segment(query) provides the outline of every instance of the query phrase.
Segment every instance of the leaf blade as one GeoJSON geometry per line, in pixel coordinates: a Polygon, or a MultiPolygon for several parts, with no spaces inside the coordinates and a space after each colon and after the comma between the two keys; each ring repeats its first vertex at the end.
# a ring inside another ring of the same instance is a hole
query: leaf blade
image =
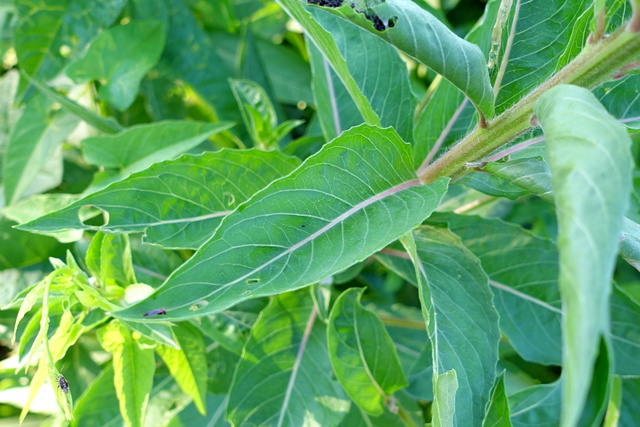
{"type": "Polygon", "coordinates": [[[380,319],[372,312],[364,308],[359,301],[364,290],[351,288],[341,294],[335,303],[330,315],[327,337],[332,366],[338,380],[353,400],[364,410],[373,415],[382,415],[391,395],[396,391],[408,385],[392,341],[380,319]]]}
{"type": "Polygon", "coordinates": [[[585,403],[601,336],[607,339],[609,332],[609,301],[611,293],[611,277],[618,248],[618,238],[620,234],[631,188],[632,157],[630,151],[631,142],[624,127],[611,117],[593,95],[586,89],[566,85],[555,87],[543,95],[534,108],[545,133],[559,228],[558,245],[560,253],[560,286],[564,306],[563,327],[563,401],[562,422],[567,425],[574,425],[578,420],[585,403]],[[591,195],[584,190],[589,188],[591,195]]]}
{"type": "Polygon", "coordinates": [[[153,295],[139,304],[116,315],[140,321],[142,314],[161,305],[167,308],[167,318],[187,318],[196,315],[189,307],[202,300],[206,305],[198,314],[218,311],[249,298],[283,292],[311,284],[347,267],[379,250],[418,224],[434,210],[446,188],[447,178],[426,186],[420,184],[411,165],[409,146],[392,130],[363,125],[352,129],[324,147],[319,153],[309,158],[297,170],[258,193],[224,220],[214,236],[153,295]],[[213,276],[206,265],[217,265],[213,276]],[[189,282],[189,293],[183,293],[183,287],[189,282]],[[372,234],[368,229],[375,224],[376,233],[372,234]],[[332,180],[326,180],[326,174],[333,174],[332,180]],[[350,237],[346,240],[342,233],[347,231],[350,237]],[[313,256],[318,251],[324,256],[313,256]]]}

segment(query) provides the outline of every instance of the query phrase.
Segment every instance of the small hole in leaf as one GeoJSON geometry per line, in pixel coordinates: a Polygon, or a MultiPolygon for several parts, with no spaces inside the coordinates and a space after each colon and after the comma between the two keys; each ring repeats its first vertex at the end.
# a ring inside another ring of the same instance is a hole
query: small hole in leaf
{"type": "Polygon", "coordinates": [[[97,227],[102,227],[107,225],[109,221],[109,215],[107,211],[98,207],[91,205],[86,205],[81,207],[78,211],[78,215],[79,219],[84,225],[97,227]]]}
{"type": "Polygon", "coordinates": [[[205,307],[209,304],[207,301],[198,301],[198,302],[194,304],[189,307],[189,310],[194,311],[196,311],[201,309],[205,307]]]}
{"type": "Polygon", "coordinates": [[[256,278],[252,278],[254,279],[248,279],[247,278],[246,283],[250,285],[259,283],[260,281],[260,279],[256,278]]]}

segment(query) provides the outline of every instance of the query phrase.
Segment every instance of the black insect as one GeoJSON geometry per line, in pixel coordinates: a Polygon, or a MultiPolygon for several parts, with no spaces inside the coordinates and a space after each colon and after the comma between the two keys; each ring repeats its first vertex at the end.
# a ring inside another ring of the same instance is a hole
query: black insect
{"type": "Polygon", "coordinates": [[[69,392],[69,384],[67,380],[61,375],[59,375],[57,379],[58,385],[58,386],[61,390],[65,394],[69,392]]]}
{"type": "Polygon", "coordinates": [[[166,315],[167,313],[165,309],[153,309],[155,310],[151,310],[143,314],[144,317],[162,315],[166,315]]]}
{"type": "Polygon", "coordinates": [[[307,3],[310,4],[327,7],[336,8],[340,7],[342,5],[343,1],[344,0],[307,0],[307,3]]]}

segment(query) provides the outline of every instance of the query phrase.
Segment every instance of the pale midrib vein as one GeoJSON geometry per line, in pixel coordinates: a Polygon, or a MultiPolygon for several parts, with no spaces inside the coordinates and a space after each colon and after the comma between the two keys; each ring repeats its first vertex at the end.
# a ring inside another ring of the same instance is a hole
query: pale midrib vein
{"type": "Polygon", "coordinates": [[[277,424],[277,427],[279,427],[283,425],[286,409],[288,408],[289,402],[302,360],[315,320],[317,313],[315,305],[311,312],[304,331],[296,357],[285,393],[277,424]]]}
{"type": "Polygon", "coordinates": [[[492,286],[514,295],[525,300],[529,301],[533,303],[541,306],[549,310],[557,313],[562,314],[562,310],[561,310],[546,303],[545,302],[518,291],[503,284],[489,279],[488,283],[492,286]]]}
{"type": "MultiPolygon", "coordinates": [[[[294,252],[299,248],[312,241],[321,235],[327,232],[355,213],[380,200],[386,197],[397,193],[407,188],[422,185],[418,179],[407,181],[386,190],[357,204],[336,218],[320,229],[276,256],[253,269],[239,278],[221,285],[213,291],[199,299],[205,299],[213,295],[218,292],[226,290],[231,286],[238,283],[282,258],[289,255],[294,252]]],[[[193,303],[191,302],[173,307],[177,309],[184,307],[189,306],[193,303]]]]}
{"type": "Polygon", "coordinates": [[[139,223],[131,224],[130,226],[126,225],[100,226],[94,228],[98,230],[105,229],[122,229],[131,228],[136,229],[140,227],[149,227],[173,224],[188,222],[190,223],[192,222],[201,221],[222,216],[225,216],[231,213],[233,211],[223,211],[210,214],[193,217],[182,218],[145,223],[139,223]]]}

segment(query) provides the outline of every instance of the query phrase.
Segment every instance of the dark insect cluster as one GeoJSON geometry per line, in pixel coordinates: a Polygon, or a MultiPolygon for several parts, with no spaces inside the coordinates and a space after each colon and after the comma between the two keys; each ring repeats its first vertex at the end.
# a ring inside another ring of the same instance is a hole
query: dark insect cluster
{"type": "Polygon", "coordinates": [[[58,385],[58,386],[61,390],[65,394],[69,392],[69,384],[65,378],[61,375],[59,375],[57,379],[58,385]]]}
{"type": "Polygon", "coordinates": [[[165,309],[153,309],[155,310],[151,310],[143,314],[144,317],[154,316],[161,315],[166,315],[167,313],[165,309]]]}
{"type": "Polygon", "coordinates": [[[307,0],[307,3],[310,4],[327,7],[336,8],[340,7],[343,3],[343,0],[307,0]]]}

